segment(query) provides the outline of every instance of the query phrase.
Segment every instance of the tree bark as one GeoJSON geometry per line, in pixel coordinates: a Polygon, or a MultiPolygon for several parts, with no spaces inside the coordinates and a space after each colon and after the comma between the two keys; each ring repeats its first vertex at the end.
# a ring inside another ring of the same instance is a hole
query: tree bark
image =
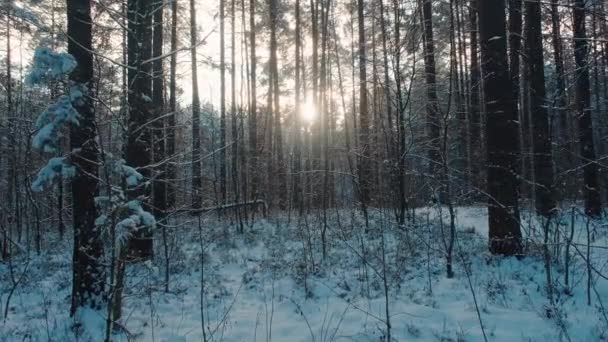
{"type": "MultiPolygon", "coordinates": [[[[556,135],[558,142],[556,160],[557,158],[558,173],[562,173],[572,168],[572,153],[574,150],[569,117],[567,107],[568,98],[566,91],[565,76],[563,54],[563,47],[561,39],[561,21],[558,6],[558,0],[551,0],[552,41],[553,53],[553,63],[555,67],[555,93],[553,101],[553,113],[557,123],[558,131],[556,135]]],[[[565,186],[561,190],[560,198],[566,198],[570,193],[573,188],[571,180],[564,180],[565,186]]]]}
{"type": "MultiPolygon", "coordinates": [[[[152,161],[151,129],[148,123],[152,116],[151,100],[152,96],[151,63],[142,63],[150,59],[152,50],[152,5],[146,0],[129,0],[128,5],[129,26],[128,49],[128,59],[129,63],[128,82],[131,87],[128,92],[129,116],[128,134],[125,155],[126,163],[142,174],[144,179],[141,183],[129,190],[129,197],[140,201],[144,209],[149,209],[150,190],[148,183],[150,172],[149,168],[152,161]]],[[[128,247],[130,257],[141,259],[147,259],[152,257],[153,249],[152,231],[148,228],[136,230],[129,240],[128,247]]]]}
{"type": "MultiPolygon", "coordinates": [[[[405,112],[406,104],[404,104],[404,98],[402,88],[401,65],[401,58],[400,43],[395,43],[393,51],[394,60],[393,71],[395,76],[397,105],[397,128],[398,150],[397,168],[399,203],[399,208],[397,216],[398,223],[401,225],[405,223],[408,201],[406,191],[406,167],[405,162],[406,144],[405,133],[406,125],[405,112]]],[[[401,14],[399,4],[399,0],[393,0],[393,12],[394,26],[395,42],[401,41],[401,14]]]]}
{"type": "Polygon", "coordinates": [[[486,125],[487,175],[489,203],[488,210],[490,251],[495,254],[511,255],[520,254],[522,250],[521,233],[519,225],[518,193],[517,189],[518,185],[515,171],[517,160],[518,141],[517,132],[517,124],[513,119],[515,115],[513,102],[512,79],[509,74],[506,44],[507,38],[505,27],[505,0],[483,0],[478,3],[482,66],[486,113],[487,120],[486,125]]]}
{"type": "Polygon", "coordinates": [[[526,48],[528,79],[530,97],[531,117],[533,130],[532,134],[535,188],[535,206],[538,213],[546,217],[550,216],[556,205],[553,192],[554,182],[552,151],[552,140],[549,125],[549,118],[545,99],[546,95],[543,52],[541,11],[540,0],[527,0],[525,4],[526,28],[525,36],[527,41],[526,48]]]}
{"type": "Polygon", "coordinates": [[[74,84],[88,88],[81,102],[75,103],[74,107],[79,114],[79,125],[70,127],[70,147],[72,151],[72,164],[76,167],[77,172],[71,183],[71,189],[73,201],[73,219],[74,241],[74,286],[71,314],[75,313],[79,308],[88,307],[98,310],[102,309],[105,278],[105,272],[102,258],[104,249],[100,231],[95,224],[97,213],[95,198],[98,194],[97,166],[99,154],[96,138],[95,115],[92,98],[93,72],[91,5],[90,1],[68,0],[67,5],[67,33],[70,38],[68,42],[68,51],[75,59],[77,66],[69,78],[74,84]]]}
{"type": "MultiPolygon", "coordinates": [[[[9,0],[7,3],[6,30],[6,47],[7,83],[6,87],[7,107],[7,129],[9,154],[7,160],[8,173],[6,171],[6,182],[8,186],[5,206],[9,210],[7,222],[12,225],[14,219],[11,215],[14,204],[13,197],[13,191],[16,163],[16,145],[14,124],[13,103],[12,65],[11,42],[11,14],[12,4],[9,0]]],[[[10,248],[9,241],[12,227],[8,227],[3,234],[2,256],[4,260],[10,257],[10,248]]],[[[0,148],[2,145],[2,141],[0,141],[0,148]]]]}
{"type": "MultiPolygon", "coordinates": [[[[236,9],[236,0],[231,0],[231,138],[232,142],[231,151],[232,152],[231,159],[233,193],[234,203],[238,203],[240,199],[238,159],[239,154],[239,135],[237,122],[238,122],[236,91],[236,9]]],[[[244,230],[240,207],[235,209],[238,226],[238,231],[241,232],[244,230]]]]}
{"type": "Polygon", "coordinates": [[[164,77],[162,53],[163,53],[163,26],[164,4],[158,3],[154,6],[153,25],[153,46],[152,57],[155,59],[153,63],[153,82],[152,97],[155,121],[153,126],[154,134],[154,142],[152,147],[154,154],[154,161],[157,166],[156,173],[153,183],[153,203],[155,215],[158,221],[166,215],[167,204],[167,200],[166,196],[167,190],[166,164],[164,163],[165,153],[165,120],[163,117],[165,113],[164,86],[164,77]]]}
{"type": "Polygon", "coordinates": [[[426,88],[427,95],[426,116],[428,159],[429,164],[428,173],[433,176],[441,166],[440,153],[440,135],[441,125],[437,100],[436,71],[434,51],[434,44],[431,0],[422,0],[422,10],[424,49],[424,56],[426,88]]]}
{"type": "Polygon", "coordinates": [[[255,13],[255,9],[256,5],[255,0],[250,0],[249,4],[250,36],[250,47],[251,51],[250,60],[250,84],[251,98],[249,112],[249,137],[250,173],[251,193],[252,199],[256,199],[258,195],[258,190],[259,182],[257,166],[258,164],[258,140],[257,117],[256,68],[257,64],[256,49],[256,36],[255,13]]]}
{"type": "MultiPolygon", "coordinates": [[[[170,73],[170,91],[169,106],[170,114],[167,118],[166,133],[166,156],[174,156],[176,147],[176,126],[177,104],[177,57],[178,53],[177,48],[178,37],[177,36],[178,0],[173,0],[171,3],[171,46],[170,73]]],[[[171,161],[167,163],[166,171],[167,187],[167,201],[168,207],[175,207],[176,196],[175,189],[175,184],[176,172],[175,163],[171,161]]]]}
{"type": "Polygon", "coordinates": [[[508,0],[509,22],[508,21],[509,37],[508,43],[509,51],[509,69],[512,79],[514,104],[517,105],[520,93],[520,67],[522,27],[522,0],[508,0]]]}
{"type": "Polygon", "coordinates": [[[370,120],[368,110],[367,87],[367,70],[366,65],[367,61],[366,50],[365,20],[364,15],[365,10],[364,5],[364,0],[358,0],[358,20],[359,58],[359,146],[361,155],[359,159],[359,176],[360,200],[365,207],[369,202],[371,189],[370,189],[371,165],[371,153],[369,139],[369,132],[370,120]]]}
{"type": "Polygon", "coordinates": [[[593,128],[590,105],[591,99],[589,73],[588,54],[589,46],[586,33],[585,20],[586,9],[584,0],[575,0],[573,12],[574,56],[577,70],[575,83],[578,125],[578,132],[580,143],[580,157],[583,168],[583,174],[585,205],[585,213],[592,217],[599,217],[601,213],[601,202],[598,179],[598,169],[593,138],[593,128]]]}
{"type": "Polygon", "coordinates": [[[478,57],[478,24],[477,20],[478,4],[478,0],[471,0],[469,13],[470,23],[470,82],[469,131],[470,157],[471,161],[469,165],[470,169],[471,177],[478,176],[472,180],[474,186],[478,189],[483,189],[483,183],[480,176],[482,171],[483,159],[483,155],[482,138],[481,134],[482,130],[482,125],[480,113],[481,105],[480,101],[481,83],[481,72],[478,57]]]}
{"type": "Polygon", "coordinates": [[[225,0],[219,0],[220,4],[219,6],[220,10],[219,16],[220,22],[220,80],[221,78],[220,91],[220,157],[220,203],[225,205],[227,196],[226,179],[227,170],[226,153],[226,101],[225,52],[225,0]]]}
{"type": "Polygon", "coordinates": [[[286,172],[284,163],[282,129],[281,120],[279,78],[278,59],[277,48],[278,50],[277,33],[279,9],[277,0],[270,0],[271,8],[270,7],[271,21],[271,65],[270,63],[274,95],[273,97],[274,127],[275,136],[270,138],[274,140],[275,153],[276,157],[275,175],[278,181],[278,185],[277,192],[278,196],[277,200],[279,209],[286,209],[287,199],[287,189],[286,172]]]}
{"type": "Polygon", "coordinates": [[[301,21],[300,8],[301,10],[300,0],[296,0],[295,5],[295,18],[296,22],[295,35],[295,102],[294,129],[294,150],[293,173],[292,181],[293,199],[293,205],[298,208],[301,213],[302,211],[303,198],[302,193],[301,178],[302,162],[301,158],[302,152],[302,139],[301,132],[302,128],[301,115],[302,117],[301,108],[301,64],[302,64],[300,56],[301,46],[301,21]]]}
{"type": "Polygon", "coordinates": [[[195,0],[190,0],[190,27],[191,39],[190,43],[191,47],[192,84],[192,154],[191,158],[192,164],[192,209],[198,209],[202,207],[202,162],[200,129],[200,104],[198,84],[197,46],[198,44],[195,0]]]}

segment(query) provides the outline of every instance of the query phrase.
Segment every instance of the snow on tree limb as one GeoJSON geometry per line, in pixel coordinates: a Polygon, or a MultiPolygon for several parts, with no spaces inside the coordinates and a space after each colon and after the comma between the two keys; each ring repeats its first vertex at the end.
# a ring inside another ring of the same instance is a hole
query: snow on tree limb
{"type": "Polygon", "coordinates": [[[36,178],[31,186],[32,190],[36,192],[40,192],[44,190],[44,188],[50,184],[52,184],[55,179],[60,178],[65,179],[69,179],[75,176],[76,170],[71,164],[67,163],[64,157],[56,157],[50,159],[46,165],[40,170],[36,178]]]}
{"type": "Polygon", "coordinates": [[[139,229],[147,227],[152,228],[156,226],[156,221],[153,215],[142,208],[140,201],[134,200],[126,203],[126,207],[131,214],[116,224],[116,230],[117,242],[121,245],[125,245],[130,236],[139,229]]]}
{"type": "Polygon", "coordinates": [[[58,53],[46,47],[38,47],[35,52],[32,69],[26,79],[26,82],[31,85],[40,85],[49,81],[60,80],[71,73],[76,68],[77,64],[73,56],[67,53],[58,53]]]}
{"type": "Polygon", "coordinates": [[[36,122],[37,133],[33,136],[33,147],[39,150],[50,153],[55,152],[60,136],[61,138],[60,131],[62,126],[70,124],[78,125],[79,123],[78,119],[79,115],[72,105],[73,101],[71,96],[64,95],[59,98],[56,103],[51,104],[39,117],[36,122]]]}

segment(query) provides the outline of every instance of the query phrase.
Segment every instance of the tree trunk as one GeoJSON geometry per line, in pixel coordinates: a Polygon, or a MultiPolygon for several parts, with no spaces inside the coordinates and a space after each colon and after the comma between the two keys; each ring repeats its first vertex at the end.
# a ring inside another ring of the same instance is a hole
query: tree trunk
{"type": "Polygon", "coordinates": [[[388,200],[392,201],[400,198],[399,193],[399,179],[400,175],[396,166],[399,161],[399,157],[396,153],[397,139],[395,139],[394,123],[393,118],[393,99],[391,93],[391,84],[389,74],[390,73],[388,59],[389,50],[386,42],[390,39],[388,31],[384,2],[384,0],[379,0],[382,35],[383,65],[384,73],[384,93],[387,118],[386,117],[387,126],[385,134],[386,136],[386,149],[387,159],[389,160],[388,171],[390,192],[391,198],[388,200]]]}
{"type": "MultiPolygon", "coordinates": [[[[241,94],[245,93],[246,93],[246,101],[243,101],[242,94],[241,97],[241,103],[247,103],[247,109],[250,110],[251,100],[250,71],[249,60],[249,45],[248,47],[249,38],[247,35],[246,4],[245,0],[241,0],[241,25],[243,34],[241,36],[241,42],[242,52],[241,59],[243,62],[241,65],[240,75],[241,85],[241,94]]],[[[240,155],[241,169],[240,167],[241,181],[241,191],[243,200],[247,200],[249,188],[248,174],[251,174],[248,169],[251,165],[247,163],[247,149],[248,143],[245,138],[245,120],[244,109],[241,107],[239,116],[240,124],[239,131],[241,135],[239,146],[241,151],[240,155]]],[[[248,215],[246,207],[243,211],[243,219],[247,219],[248,215]]]]}
{"type": "Polygon", "coordinates": [[[453,1],[451,5],[455,22],[455,39],[457,44],[456,53],[457,69],[459,93],[458,96],[458,116],[460,119],[458,125],[458,139],[460,143],[458,147],[459,151],[461,170],[464,176],[467,186],[460,185],[456,187],[462,194],[469,187],[471,174],[467,172],[470,170],[470,156],[468,128],[468,81],[467,66],[465,62],[467,58],[466,40],[464,36],[464,21],[462,13],[464,4],[459,1],[453,1]]]}
{"type": "Polygon", "coordinates": [[[552,152],[552,143],[548,113],[545,100],[546,96],[543,51],[543,45],[541,27],[541,9],[539,0],[527,0],[525,4],[526,28],[525,36],[527,41],[526,48],[528,79],[530,97],[531,117],[533,130],[532,134],[535,189],[535,205],[538,213],[547,217],[551,214],[556,205],[553,193],[554,182],[552,152]]]}
{"type": "Polygon", "coordinates": [[[509,0],[508,3],[509,16],[508,20],[509,36],[508,44],[509,50],[509,70],[512,78],[513,92],[513,98],[516,106],[519,101],[520,91],[520,61],[521,53],[522,21],[522,0],[509,0]]]}
{"type": "MultiPolygon", "coordinates": [[[[178,38],[177,36],[178,0],[171,1],[171,48],[170,71],[170,93],[169,106],[170,114],[167,119],[166,132],[166,155],[171,157],[174,156],[176,147],[176,126],[177,104],[177,46],[178,38]]],[[[167,192],[167,201],[168,207],[175,207],[176,198],[175,187],[176,170],[174,161],[169,161],[166,166],[167,192]]]]}
{"type": "Polygon", "coordinates": [[[198,84],[197,45],[198,45],[196,15],[196,11],[195,0],[190,0],[190,27],[191,39],[190,43],[191,47],[192,84],[192,154],[191,158],[192,164],[192,209],[198,209],[202,208],[202,163],[200,127],[200,104],[198,84]]]}
{"type": "MultiPolygon", "coordinates": [[[[152,116],[151,100],[152,92],[151,63],[142,63],[150,59],[151,53],[152,33],[151,29],[152,19],[152,6],[145,0],[130,0],[128,4],[129,8],[129,27],[130,31],[128,39],[129,70],[128,75],[130,88],[128,97],[129,109],[129,122],[125,158],[128,165],[134,168],[143,175],[144,181],[129,191],[129,197],[140,201],[144,209],[149,209],[150,190],[147,183],[150,178],[151,150],[151,130],[148,123],[152,116]]],[[[147,259],[152,257],[153,249],[152,231],[148,228],[136,230],[129,240],[129,253],[131,257],[139,259],[147,259]]]]}
{"type": "MultiPolygon", "coordinates": [[[[312,35],[312,74],[311,78],[312,84],[312,104],[315,113],[321,113],[321,108],[319,95],[320,81],[321,77],[319,69],[319,43],[320,35],[319,28],[321,16],[319,15],[320,7],[320,3],[324,0],[310,0],[310,6],[312,25],[311,31],[312,35]]],[[[311,152],[309,157],[310,167],[313,170],[320,170],[321,166],[320,162],[321,158],[321,144],[320,127],[321,119],[319,115],[318,119],[311,122],[309,137],[310,145],[309,147],[311,152]]],[[[308,179],[309,190],[310,194],[311,205],[318,207],[321,203],[320,192],[317,190],[323,186],[315,181],[319,178],[311,175],[308,179]]]]}
{"type": "Polygon", "coordinates": [[[250,83],[251,97],[249,119],[249,144],[250,166],[250,171],[251,193],[252,199],[256,199],[258,195],[259,180],[257,167],[258,163],[258,147],[257,136],[258,132],[257,125],[257,119],[256,68],[257,64],[256,49],[256,37],[255,14],[255,10],[256,4],[255,0],[250,0],[249,16],[250,24],[250,46],[251,50],[250,75],[251,78],[250,83]]]}
{"type": "Polygon", "coordinates": [[[577,72],[575,81],[577,112],[578,119],[581,161],[583,168],[585,207],[585,213],[590,216],[598,218],[601,213],[601,202],[598,179],[598,167],[596,160],[595,148],[593,138],[593,127],[591,115],[590,100],[590,87],[588,57],[588,50],[589,46],[586,35],[585,18],[586,9],[584,0],[575,0],[573,14],[574,54],[577,72]]]}
{"type": "MultiPolygon", "coordinates": [[[[442,186],[446,188],[445,195],[447,201],[451,201],[448,197],[452,196],[448,192],[457,187],[447,184],[449,181],[449,169],[453,167],[459,172],[463,174],[463,181],[468,182],[466,172],[467,168],[466,135],[466,116],[464,96],[464,90],[461,69],[461,63],[460,51],[461,47],[460,36],[460,30],[457,15],[457,8],[454,0],[450,0],[449,28],[450,62],[450,90],[448,104],[448,109],[452,108],[452,99],[454,99],[454,110],[456,122],[454,136],[454,153],[455,161],[454,166],[450,165],[450,153],[445,145],[450,139],[448,135],[449,127],[443,127],[442,132],[443,132],[441,152],[442,158],[441,162],[442,178],[442,186]]],[[[444,117],[443,122],[444,125],[450,125],[449,118],[444,117]]]]}
{"type": "MultiPolygon", "coordinates": [[[[551,0],[551,7],[552,36],[553,56],[553,60],[555,68],[555,93],[553,101],[554,112],[554,116],[557,121],[558,132],[556,136],[558,141],[557,150],[557,156],[558,173],[562,173],[572,168],[572,152],[574,151],[571,130],[569,123],[568,111],[566,110],[568,99],[566,92],[565,77],[563,55],[563,48],[561,38],[561,23],[558,5],[558,0],[551,0]]],[[[561,194],[560,198],[565,199],[570,195],[573,188],[571,180],[564,180],[565,187],[561,188],[561,194]]]]}
{"type": "MultiPolygon", "coordinates": [[[[274,94],[273,90],[274,86],[274,80],[273,71],[271,66],[273,58],[272,59],[272,52],[269,57],[268,66],[269,64],[268,77],[268,86],[266,116],[264,124],[265,129],[263,131],[263,142],[264,140],[263,148],[267,169],[265,177],[266,180],[264,193],[266,201],[272,206],[274,203],[274,193],[275,169],[273,149],[274,143],[273,137],[274,125],[273,98],[274,94]]],[[[272,40],[270,42],[268,51],[272,51],[272,40]]]]}
{"type": "MultiPolygon", "coordinates": [[[[399,201],[398,222],[401,225],[405,223],[406,215],[408,204],[408,200],[406,196],[405,161],[406,146],[405,133],[406,124],[405,115],[405,107],[402,88],[401,67],[401,57],[400,44],[395,44],[393,51],[394,61],[393,71],[395,76],[397,104],[397,118],[398,122],[397,127],[398,151],[397,169],[399,201]]],[[[393,0],[393,10],[394,22],[395,42],[401,41],[401,14],[398,0],[393,0]]]]}
{"type": "Polygon", "coordinates": [[[359,142],[360,156],[358,165],[359,167],[359,176],[360,200],[364,207],[368,205],[370,198],[371,164],[371,153],[369,139],[369,130],[370,120],[368,110],[367,87],[367,72],[366,65],[367,61],[366,50],[365,20],[364,15],[364,0],[358,0],[358,20],[359,58],[359,142]]]}
{"type": "Polygon", "coordinates": [[[300,0],[296,0],[295,5],[295,18],[296,22],[295,35],[295,102],[294,129],[294,150],[293,173],[292,181],[293,199],[293,205],[298,208],[301,213],[302,211],[303,197],[301,193],[302,192],[301,181],[302,178],[300,173],[302,168],[302,163],[301,158],[302,150],[301,146],[302,142],[301,132],[302,128],[301,115],[301,99],[300,95],[301,87],[301,61],[300,57],[301,43],[301,27],[300,4],[300,0]]]}
{"type": "MultiPolygon", "coordinates": [[[[521,94],[520,89],[522,86],[520,76],[520,66],[522,38],[522,0],[508,0],[508,26],[509,70],[512,82],[513,104],[513,113],[519,113],[519,117],[515,119],[519,124],[518,128],[520,137],[520,165],[517,169],[517,173],[521,172],[521,176],[531,182],[533,181],[531,171],[530,154],[532,143],[530,140],[530,131],[529,114],[526,93],[521,94]]],[[[525,187],[520,190],[526,191],[529,187],[525,187]]],[[[528,80],[523,80],[524,85],[528,80]]],[[[522,89],[526,90],[525,85],[522,89]]]]}
{"type": "Polygon", "coordinates": [[[166,196],[167,188],[166,165],[163,161],[165,157],[165,129],[164,125],[165,121],[163,117],[165,113],[164,86],[164,77],[162,53],[163,53],[163,26],[164,4],[160,3],[154,8],[153,25],[153,46],[152,57],[155,59],[153,63],[153,81],[152,98],[155,115],[155,119],[153,127],[154,131],[154,142],[152,147],[154,154],[154,161],[157,166],[156,173],[153,184],[153,190],[154,210],[157,220],[162,219],[166,214],[167,205],[166,196]]]}
{"type": "Polygon", "coordinates": [[[424,49],[424,56],[426,83],[427,100],[426,109],[426,116],[428,159],[429,164],[428,173],[433,176],[441,166],[440,153],[440,132],[441,126],[437,99],[436,72],[434,50],[433,24],[432,21],[432,7],[431,0],[423,0],[422,10],[424,49]]]}
{"type": "Polygon", "coordinates": [[[393,158],[394,156],[392,152],[394,143],[393,136],[393,100],[391,94],[391,85],[389,75],[388,51],[387,42],[389,35],[387,28],[388,24],[385,15],[385,11],[384,0],[379,0],[380,10],[380,14],[382,33],[383,66],[384,70],[384,89],[385,103],[387,116],[386,120],[387,122],[389,138],[392,140],[388,143],[389,149],[387,152],[389,154],[389,158],[393,158]]]}
{"type": "MultiPolygon", "coordinates": [[[[234,203],[240,203],[239,182],[238,157],[239,148],[239,137],[237,121],[238,121],[236,93],[236,0],[232,0],[231,3],[231,138],[232,142],[231,149],[231,166],[234,203]]],[[[238,226],[238,231],[241,232],[244,230],[240,207],[235,209],[238,226]]]]}
{"type": "Polygon", "coordinates": [[[70,80],[86,89],[85,94],[82,101],[73,105],[79,115],[79,125],[70,127],[70,147],[72,151],[72,163],[77,169],[76,175],[72,180],[71,187],[73,202],[73,219],[74,241],[74,288],[71,311],[73,315],[79,308],[89,307],[95,310],[102,310],[105,278],[105,272],[102,259],[104,250],[100,232],[95,224],[97,213],[95,198],[98,194],[97,166],[99,153],[96,138],[95,114],[91,97],[93,82],[92,32],[91,9],[91,3],[86,1],[71,0],[67,2],[67,34],[71,38],[68,42],[68,51],[75,59],[77,66],[70,76],[70,80]]]}
{"type": "Polygon", "coordinates": [[[276,158],[275,171],[274,175],[278,178],[277,200],[279,209],[286,209],[287,199],[287,189],[286,172],[284,162],[280,104],[279,73],[278,67],[277,42],[277,38],[278,14],[279,8],[277,0],[270,0],[271,8],[270,7],[271,27],[271,62],[270,64],[274,94],[273,98],[274,116],[274,137],[270,137],[274,140],[276,158]]]}
{"type": "Polygon", "coordinates": [[[226,153],[226,98],[225,55],[225,0],[219,0],[220,4],[219,6],[220,10],[219,16],[220,20],[220,82],[221,80],[220,89],[220,165],[220,204],[226,204],[226,176],[227,172],[226,153]]]}
{"type": "Polygon", "coordinates": [[[516,155],[518,148],[517,125],[512,118],[516,117],[514,111],[512,87],[512,80],[509,74],[506,44],[507,37],[505,30],[505,5],[504,0],[483,0],[478,3],[483,80],[487,120],[486,124],[487,174],[489,205],[488,210],[490,251],[495,254],[512,255],[519,254],[522,250],[521,233],[519,225],[519,215],[517,190],[518,184],[515,171],[517,159],[516,155]]]}
{"type": "Polygon", "coordinates": [[[469,165],[471,177],[477,177],[472,179],[474,187],[480,190],[484,188],[481,176],[484,155],[483,151],[481,131],[482,125],[480,113],[481,105],[480,101],[481,81],[481,72],[478,59],[478,24],[477,20],[478,4],[478,0],[471,0],[469,15],[470,21],[470,94],[469,131],[470,157],[471,161],[469,165]]]}
{"type": "MultiPolygon", "coordinates": [[[[7,223],[12,226],[14,218],[11,217],[12,209],[14,205],[12,189],[16,165],[16,147],[14,121],[13,104],[13,93],[12,74],[11,33],[11,14],[12,4],[9,0],[7,8],[6,27],[6,45],[7,83],[6,87],[7,107],[7,121],[8,145],[9,154],[7,160],[7,164],[8,172],[6,172],[6,182],[8,186],[6,200],[5,204],[8,211],[7,223]]],[[[2,256],[4,260],[10,257],[10,248],[9,241],[12,227],[9,226],[4,232],[3,237],[2,256]]],[[[3,142],[0,141],[0,148],[3,142]]]]}

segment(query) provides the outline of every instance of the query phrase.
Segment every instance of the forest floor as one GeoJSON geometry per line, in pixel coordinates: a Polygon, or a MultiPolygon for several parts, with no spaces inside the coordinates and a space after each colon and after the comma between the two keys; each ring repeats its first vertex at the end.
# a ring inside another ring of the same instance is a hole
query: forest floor
{"type": "MultiPolygon", "coordinates": [[[[487,341],[608,341],[608,279],[608,248],[607,228],[601,225],[591,228],[595,247],[590,249],[594,271],[590,289],[591,305],[587,305],[586,222],[581,218],[575,219],[575,232],[570,269],[571,290],[566,292],[563,244],[551,245],[555,305],[549,305],[542,250],[539,246],[541,227],[535,219],[524,219],[527,256],[520,259],[492,257],[487,251],[487,218],[485,208],[467,207],[456,210],[457,238],[454,248],[454,277],[448,280],[442,233],[448,230],[449,217],[446,208],[418,209],[416,223],[396,228],[391,211],[372,210],[368,230],[358,212],[343,210],[328,213],[325,258],[322,246],[323,214],[318,212],[301,219],[286,216],[260,220],[239,235],[234,224],[211,215],[202,219],[200,229],[196,220],[188,217],[170,222],[169,292],[165,292],[165,260],[162,241],[155,241],[156,255],[152,262],[128,265],[122,324],[128,332],[114,335],[117,341],[203,341],[203,325],[206,341],[385,341],[387,332],[387,301],[392,341],[484,341],[484,333],[487,341]],[[201,278],[204,282],[203,309],[201,313],[201,278]],[[204,251],[201,264],[201,240],[204,251]]],[[[0,341],[75,341],[69,318],[71,282],[71,242],[48,236],[41,255],[16,255],[11,264],[0,264],[0,300],[2,315],[15,279],[18,283],[11,296],[6,319],[0,323],[0,341]]],[[[560,227],[564,232],[571,228],[568,213],[560,227]]],[[[94,339],[102,339],[104,330],[100,327],[94,339]]]]}

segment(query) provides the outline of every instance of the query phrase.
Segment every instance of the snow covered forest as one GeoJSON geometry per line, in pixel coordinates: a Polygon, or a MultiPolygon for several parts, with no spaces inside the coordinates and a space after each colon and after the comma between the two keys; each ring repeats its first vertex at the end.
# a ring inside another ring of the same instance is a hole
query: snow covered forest
{"type": "Polygon", "coordinates": [[[253,341],[386,341],[608,341],[608,25],[604,0],[1,0],[0,9],[0,342],[9,341],[253,341]]]}

